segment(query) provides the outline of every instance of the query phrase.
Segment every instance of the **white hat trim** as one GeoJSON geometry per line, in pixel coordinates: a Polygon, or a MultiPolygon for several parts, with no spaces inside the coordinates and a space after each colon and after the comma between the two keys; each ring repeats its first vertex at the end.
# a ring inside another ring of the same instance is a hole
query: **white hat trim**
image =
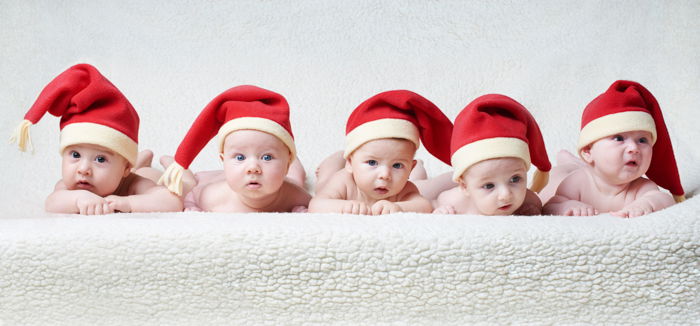
{"type": "Polygon", "coordinates": [[[489,159],[511,157],[519,158],[523,159],[526,164],[526,169],[529,170],[531,161],[528,144],[521,139],[509,137],[497,137],[479,140],[465,145],[458,149],[451,157],[451,162],[454,169],[453,177],[453,181],[457,182],[465,171],[471,166],[479,162],[489,159]]]}
{"type": "Polygon", "coordinates": [[[397,138],[409,140],[415,144],[417,149],[420,145],[419,129],[410,121],[403,119],[392,119],[388,118],[384,119],[375,120],[364,123],[356,127],[346,135],[344,158],[346,158],[355,150],[365,143],[372,140],[388,138],[397,138]]]}
{"type": "Polygon", "coordinates": [[[61,131],[60,138],[60,153],[62,153],[66,147],[79,144],[91,144],[101,146],[109,149],[124,157],[133,166],[135,165],[138,152],[138,144],[128,136],[117,130],[107,126],[100,124],[85,122],[67,124],[61,131]]]}
{"type": "Polygon", "coordinates": [[[230,120],[223,125],[221,127],[218,132],[218,149],[220,153],[223,153],[223,149],[225,137],[233,131],[242,130],[257,130],[271,134],[281,140],[289,149],[292,155],[290,162],[293,160],[296,154],[296,149],[292,135],[282,126],[278,123],[269,119],[257,117],[242,117],[230,120]]]}
{"type": "Polygon", "coordinates": [[[640,111],[627,111],[618,113],[606,115],[593,120],[587,124],[582,128],[579,136],[579,140],[577,148],[579,152],[588,145],[602,138],[620,133],[639,130],[651,132],[652,136],[651,144],[654,144],[657,136],[653,117],[648,113],[640,111]]]}

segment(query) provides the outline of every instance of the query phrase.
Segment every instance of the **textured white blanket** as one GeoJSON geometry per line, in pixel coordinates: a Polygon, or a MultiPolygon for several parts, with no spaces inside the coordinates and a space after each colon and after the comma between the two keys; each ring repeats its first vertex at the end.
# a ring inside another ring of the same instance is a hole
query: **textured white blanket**
{"type": "MultiPolygon", "coordinates": [[[[40,1],[4,1],[0,6],[0,100],[3,116],[0,127],[8,135],[52,77],[79,61],[93,64],[128,97],[141,115],[140,147],[153,149],[156,155],[172,154],[196,115],[215,95],[232,86],[251,83],[286,95],[292,109],[292,124],[299,155],[313,185],[313,170],[325,156],[343,147],[344,124],[350,111],[369,96],[390,89],[410,89],[432,100],[452,119],[472,99],[487,93],[503,93],[523,103],[539,122],[552,160],[559,149],[574,150],[583,106],[617,79],[637,80],[653,92],[662,106],[689,201],[642,218],[624,220],[605,215],[593,218],[541,217],[487,217],[402,214],[380,217],[297,214],[125,214],[98,217],[56,216],[43,213],[43,201],[60,176],[57,118],[48,115],[31,130],[36,153],[20,154],[13,145],[0,145],[0,171],[0,324],[285,324],[310,323],[464,324],[468,323],[567,324],[700,324],[700,199],[692,197],[700,190],[700,121],[696,112],[700,101],[700,4],[696,1],[536,1],[532,2],[386,1],[237,1],[208,3],[83,0],[66,2],[40,1]]],[[[211,143],[192,164],[195,171],[221,167],[211,143]]],[[[450,170],[421,149],[418,154],[432,175],[450,170]]]]}

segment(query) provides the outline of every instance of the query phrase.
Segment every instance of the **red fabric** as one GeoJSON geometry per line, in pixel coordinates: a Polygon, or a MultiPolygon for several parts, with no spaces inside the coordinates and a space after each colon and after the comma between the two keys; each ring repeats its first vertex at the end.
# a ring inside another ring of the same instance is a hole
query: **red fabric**
{"type": "Polygon", "coordinates": [[[248,117],[255,117],[269,119],[279,124],[293,137],[291,125],[289,118],[289,107],[285,98],[281,95],[265,89],[249,85],[244,85],[228,89],[213,99],[202,111],[193,123],[188,132],[180,144],[175,155],[175,161],[182,166],[187,169],[194,159],[204,147],[218,132],[221,126],[227,122],[237,118],[248,117]]]}
{"type": "Polygon", "coordinates": [[[134,108],[122,93],[93,66],[86,64],[79,64],[69,68],[51,81],[42,91],[35,102],[24,117],[36,125],[46,112],[61,118],[60,123],[61,130],[68,124],[80,122],[86,122],[100,124],[119,131],[138,143],[139,118],[134,108]]]}
{"type": "Polygon", "coordinates": [[[551,166],[541,132],[537,123],[534,118],[526,108],[512,98],[497,94],[488,94],[477,98],[466,106],[457,116],[451,141],[451,153],[453,154],[465,145],[481,140],[500,137],[517,138],[527,143],[532,163],[540,170],[546,172],[550,170],[551,166]]]}
{"type": "Polygon", "coordinates": [[[420,95],[406,90],[394,90],[380,93],[368,99],[362,103],[351,113],[346,125],[346,134],[350,133],[355,128],[365,123],[381,119],[403,119],[412,123],[418,128],[420,139],[427,151],[442,161],[449,165],[450,163],[449,140],[451,136],[453,126],[449,118],[434,104],[420,95]]]}
{"type": "Polygon", "coordinates": [[[646,175],[651,180],[661,187],[667,189],[673,194],[679,196],[684,194],[670,138],[659,104],[653,95],[642,85],[634,81],[618,80],[611,85],[608,90],[601,94],[588,104],[583,113],[581,124],[582,129],[593,120],[611,114],[630,111],[639,111],[649,113],[653,118],[657,134],[656,142],[653,147],[653,153],[651,163],[646,175]]]}

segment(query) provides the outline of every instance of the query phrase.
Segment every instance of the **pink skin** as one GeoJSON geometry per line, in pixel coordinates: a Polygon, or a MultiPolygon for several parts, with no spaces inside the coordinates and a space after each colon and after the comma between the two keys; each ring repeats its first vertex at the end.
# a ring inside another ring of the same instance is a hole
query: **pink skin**
{"type": "Polygon", "coordinates": [[[130,166],[126,159],[110,150],[98,145],[84,144],[67,146],[64,150],[62,156],[62,180],[65,185],[67,190],[87,190],[101,197],[103,197],[113,194],[120,184],[123,178],[127,176],[130,172],[130,166]]]}
{"type": "Polygon", "coordinates": [[[416,150],[415,145],[405,140],[389,139],[380,139],[367,142],[352,153],[345,168],[348,172],[352,173],[353,179],[361,193],[373,202],[389,198],[398,194],[404,189],[410,174],[416,162],[413,158],[416,150]]]}
{"type": "Polygon", "coordinates": [[[581,151],[581,155],[584,161],[588,163],[593,169],[597,184],[615,188],[628,183],[643,176],[648,169],[651,162],[652,152],[651,133],[644,131],[632,131],[618,134],[603,138],[595,142],[590,146],[585,148],[581,151]]]}
{"type": "Polygon", "coordinates": [[[497,158],[479,162],[473,165],[464,173],[459,181],[460,188],[467,198],[481,215],[512,215],[524,202],[527,190],[526,182],[527,172],[525,164],[520,158],[497,158]]]}
{"type": "Polygon", "coordinates": [[[223,162],[223,168],[226,182],[229,186],[240,198],[242,202],[252,207],[263,206],[275,200],[285,180],[285,176],[289,168],[291,155],[288,148],[276,137],[270,134],[255,130],[237,130],[226,136],[225,141],[224,152],[220,155],[223,162]]]}

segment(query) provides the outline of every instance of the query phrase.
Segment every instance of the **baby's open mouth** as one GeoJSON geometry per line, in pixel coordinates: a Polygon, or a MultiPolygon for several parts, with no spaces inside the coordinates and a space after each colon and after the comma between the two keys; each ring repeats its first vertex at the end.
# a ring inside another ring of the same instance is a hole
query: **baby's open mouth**
{"type": "Polygon", "coordinates": [[[76,187],[80,189],[85,189],[91,187],[91,184],[89,182],[85,181],[79,181],[76,183],[76,187]]]}
{"type": "Polygon", "coordinates": [[[385,187],[378,187],[374,188],[374,191],[379,194],[382,195],[387,194],[389,190],[385,187]]]}
{"type": "Polygon", "coordinates": [[[634,167],[637,166],[637,162],[633,160],[630,161],[626,162],[628,163],[625,163],[626,166],[630,166],[634,167]]]}
{"type": "Polygon", "coordinates": [[[512,205],[510,204],[506,205],[505,205],[498,208],[500,210],[506,210],[510,209],[512,205]]]}
{"type": "Polygon", "coordinates": [[[256,189],[261,187],[262,185],[260,183],[253,181],[252,182],[248,182],[245,187],[252,188],[256,189]]]}

